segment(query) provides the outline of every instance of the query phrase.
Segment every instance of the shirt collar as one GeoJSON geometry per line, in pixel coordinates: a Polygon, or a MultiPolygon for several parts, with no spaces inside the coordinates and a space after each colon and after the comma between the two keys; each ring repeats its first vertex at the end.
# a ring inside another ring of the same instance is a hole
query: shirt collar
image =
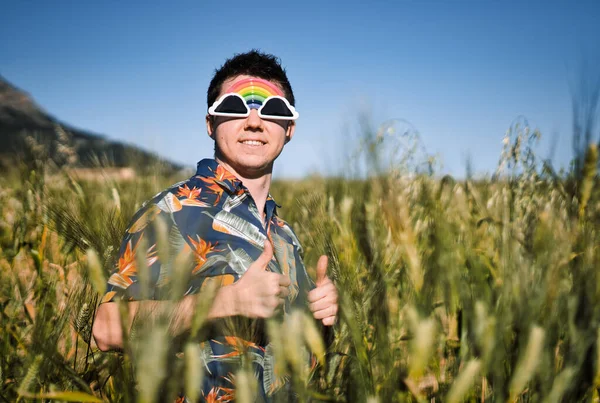
{"type": "Polygon", "coordinates": [[[230,172],[223,166],[213,159],[203,159],[197,163],[197,168],[196,175],[202,177],[211,179],[230,194],[236,193],[243,187],[242,183],[235,175],[230,172]]]}
{"type": "Polygon", "coordinates": [[[281,208],[281,206],[275,202],[276,201],[272,198],[271,194],[268,194],[266,201],[265,208],[267,220],[269,222],[273,216],[273,215],[277,216],[277,208],[281,208]]]}
{"type": "MultiPolygon", "coordinates": [[[[197,163],[197,168],[196,175],[212,179],[226,191],[230,194],[238,193],[241,190],[247,190],[241,181],[232,173],[214,159],[210,159],[203,159],[197,163]]],[[[281,206],[275,202],[271,194],[268,194],[265,207],[267,214],[269,217],[276,213],[276,207],[281,208],[281,206]]]]}

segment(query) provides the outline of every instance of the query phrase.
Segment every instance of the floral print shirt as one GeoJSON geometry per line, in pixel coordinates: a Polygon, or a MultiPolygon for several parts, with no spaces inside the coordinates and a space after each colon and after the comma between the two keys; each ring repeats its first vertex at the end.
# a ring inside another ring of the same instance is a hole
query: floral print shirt
{"type": "MultiPolygon", "coordinates": [[[[101,302],[120,300],[142,300],[142,288],[138,280],[136,254],[141,252],[145,255],[150,283],[150,299],[168,299],[175,256],[185,249],[191,251],[194,260],[185,294],[198,293],[212,281],[221,286],[235,283],[263,251],[265,241],[269,239],[273,243],[274,256],[268,266],[268,270],[288,276],[291,281],[290,292],[283,310],[285,316],[295,306],[306,307],[306,293],[315,286],[304,268],[300,243],[290,226],[277,216],[277,203],[269,196],[266,201],[264,222],[250,193],[240,180],[213,159],[204,159],[198,163],[196,174],[187,180],[176,184],[155,196],[135,214],[122,242],[116,271],[109,277],[107,291],[101,302]],[[161,262],[157,251],[156,226],[152,224],[160,215],[167,226],[170,262],[161,262]],[[145,251],[137,251],[141,246],[145,251]]],[[[235,317],[212,322],[208,338],[201,343],[202,359],[205,369],[202,387],[202,400],[224,402],[235,401],[235,376],[242,354],[252,357],[252,367],[258,383],[259,400],[270,401],[272,394],[286,386],[286,378],[275,376],[271,346],[265,333],[265,320],[235,317]]]]}

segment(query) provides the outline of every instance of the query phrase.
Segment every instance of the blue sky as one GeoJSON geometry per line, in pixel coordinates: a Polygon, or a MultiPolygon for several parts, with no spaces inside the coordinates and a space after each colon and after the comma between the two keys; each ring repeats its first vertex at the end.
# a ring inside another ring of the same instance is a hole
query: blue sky
{"type": "Polygon", "coordinates": [[[17,1],[4,3],[0,20],[0,74],[29,93],[50,113],[71,124],[122,141],[135,144],[192,167],[201,158],[212,156],[213,146],[204,127],[206,89],[215,69],[233,54],[256,48],[278,55],[286,68],[296,96],[300,117],[296,134],[276,164],[276,177],[299,177],[312,173],[330,174],[344,165],[344,152],[353,144],[359,111],[370,110],[375,124],[393,118],[406,119],[417,129],[428,152],[440,154],[444,174],[465,175],[465,158],[469,155],[476,172],[491,172],[497,164],[504,132],[519,115],[525,115],[532,126],[543,131],[540,151],[545,158],[552,139],[556,138],[555,166],[566,165],[571,157],[571,99],[569,81],[575,79],[583,60],[598,61],[600,54],[600,2],[417,1],[363,2],[354,1],[256,2],[115,2],[17,1]]]}

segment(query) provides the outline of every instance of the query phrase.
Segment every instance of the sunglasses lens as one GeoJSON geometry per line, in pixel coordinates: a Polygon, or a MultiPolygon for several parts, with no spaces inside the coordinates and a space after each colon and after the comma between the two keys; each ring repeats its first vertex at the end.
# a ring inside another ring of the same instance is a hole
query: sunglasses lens
{"type": "Polygon", "coordinates": [[[243,100],[239,97],[230,95],[230,96],[225,97],[215,110],[215,112],[229,114],[247,114],[247,108],[243,100]]]}
{"type": "Polygon", "coordinates": [[[264,116],[281,117],[293,117],[293,113],[288,107],[282,99],[276,98],[270,98],[264,105],[261,110],[261,114],[264,116]]]}

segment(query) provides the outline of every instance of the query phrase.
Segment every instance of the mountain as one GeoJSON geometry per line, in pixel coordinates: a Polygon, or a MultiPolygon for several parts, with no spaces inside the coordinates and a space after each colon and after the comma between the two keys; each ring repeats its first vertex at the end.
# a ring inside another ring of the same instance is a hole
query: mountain
{"type": "Polygon", "coordinates": [[[72,126],[59,120],[45,111],[34,101],[30,95],[15,86],[0,75],[0,167],[6,168],[12,166],[18,158],[24,159],[40,156],[32,154],[32,144],[42,145],[46,155],[51,156],[55,163],[60,166],[68,162],[77,167],[97,167],[97,161],[107,161],[111,166],[141,168],[159,165],[170,170],[181,170],[182,166],[162,158],[155,154],[131,145],[109,140],[99,135],[72,126]]]}

